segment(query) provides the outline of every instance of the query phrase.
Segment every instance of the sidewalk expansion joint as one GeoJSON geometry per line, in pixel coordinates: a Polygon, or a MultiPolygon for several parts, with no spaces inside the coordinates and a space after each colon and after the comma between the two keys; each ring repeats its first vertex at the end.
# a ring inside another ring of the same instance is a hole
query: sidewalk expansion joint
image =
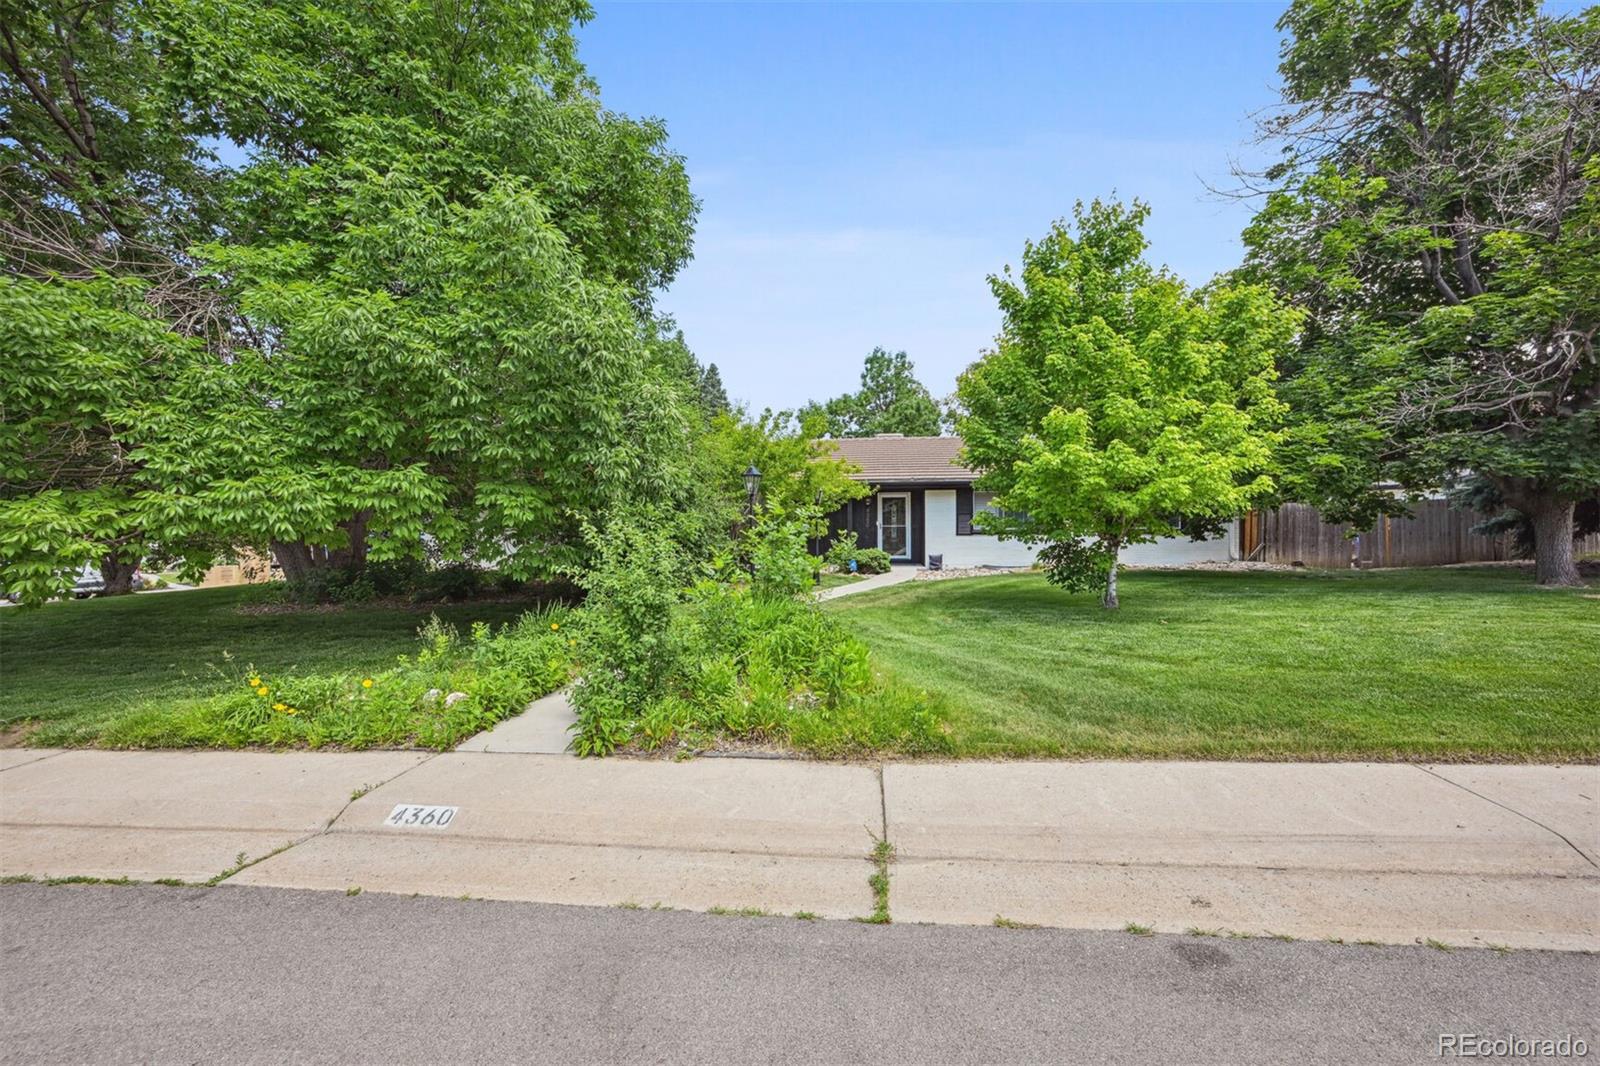
{"type": "Polygon", "coordinates": [[[885,781],[884,765],[880,762],[875,769],[878,782],[880,795],[881,839],[888,840],[889,836],[887,813],[886,786],[885,781]]]}
{"type": "Polygon", "coordinates": [[[1506,804],[1484,795],[1421,764],[1412,764],[1428,775],[1468,793],[1522,818],[1554,835],[1565,843],[1591,866],[1600,871],[1600,864],[1569,838],[1550,826],[1506,804]]]}

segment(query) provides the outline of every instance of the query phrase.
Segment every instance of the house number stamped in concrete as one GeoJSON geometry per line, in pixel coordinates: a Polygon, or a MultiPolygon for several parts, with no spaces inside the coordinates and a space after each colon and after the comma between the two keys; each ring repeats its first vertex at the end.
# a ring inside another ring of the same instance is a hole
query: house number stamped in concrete
{"type": "Polygon", "coordinates": [[[454,806],[400,804],[395,806],[383,824],[394,827],[443,829],[448,827],[456,816],[458,808],[454,806]]]}

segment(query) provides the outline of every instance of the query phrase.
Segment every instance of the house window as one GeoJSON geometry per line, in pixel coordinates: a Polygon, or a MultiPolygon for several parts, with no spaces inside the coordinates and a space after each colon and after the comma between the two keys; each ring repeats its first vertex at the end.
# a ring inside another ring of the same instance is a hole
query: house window
{"type": "Polygon", "coordinates": [[[1026,519],[1026,512],[1005,510],[994,503],[994,494],[990,492],[981,492],[975,491],[973,497],[975,513],[985,512],[1003,518],[1026,519]]]}

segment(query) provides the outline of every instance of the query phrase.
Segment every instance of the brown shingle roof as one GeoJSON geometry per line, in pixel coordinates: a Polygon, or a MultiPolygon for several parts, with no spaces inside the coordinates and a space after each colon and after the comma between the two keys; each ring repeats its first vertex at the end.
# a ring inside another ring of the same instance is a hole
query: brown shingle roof
{"type": "Polygon", "coordinates": [[[874,437],[844,438],[837,440],[835,455],[848,460],[861,468],[861,473],[853,476],[857,479],[880,485],[932,482],[936,483],[969,482],[976,479],[978,473],[959,465],[958,456],[963,443],[959,437],[924,437],[893,435],[879,435],[874,437]]]}

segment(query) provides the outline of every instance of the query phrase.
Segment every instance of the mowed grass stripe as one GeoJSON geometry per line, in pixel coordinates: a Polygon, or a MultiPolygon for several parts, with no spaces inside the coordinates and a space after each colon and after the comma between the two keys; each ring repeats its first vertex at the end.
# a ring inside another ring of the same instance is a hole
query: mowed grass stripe
{"type": "Polygon", "coordinates": [[[1303,572],[1140,571],[1127,573],[1121,611],[1103,611],[1092,596],[1063,593],[1036,574],[910,583],[829,604],[873,647],[881,666],[940,695],[957,755],[1236,758],[1405,758],[1551,760],[1600,758],[1600,600],[1583,591],[1537,589],[1522,568],[1487,567],[1338,573],[1303,572]]]}

